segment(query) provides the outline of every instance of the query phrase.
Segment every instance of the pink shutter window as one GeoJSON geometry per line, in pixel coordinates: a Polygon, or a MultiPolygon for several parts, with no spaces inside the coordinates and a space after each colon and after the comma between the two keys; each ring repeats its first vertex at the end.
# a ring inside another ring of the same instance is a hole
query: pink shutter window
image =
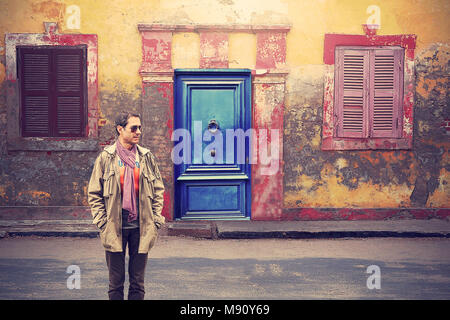
{"type": "Polygon", "coordinates": [[[368,101],[369,57],[369,50],[362,50],[343,48],[336,48],[336,72],[335,95],[336,99],[335,112],[335,116],[337,119],[336,133],[337,137],[366,138],[368,135],[368,101]]]}
{"type": "Polygon", "coordinates": [[[370,62],[371,75],[370,78],[370,97],[369,101],[370,109],[370,136],[375,138],[382,137],[396,138],[401,136],[401,109],[403,93],[403,48],[390,48],[388,49],[375,49],[371,51],[370,62]]]}

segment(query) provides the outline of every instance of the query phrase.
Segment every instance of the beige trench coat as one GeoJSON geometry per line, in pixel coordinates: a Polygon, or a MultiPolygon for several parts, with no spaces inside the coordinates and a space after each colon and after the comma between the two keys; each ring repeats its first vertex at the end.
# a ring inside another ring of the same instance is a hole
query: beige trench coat
{"type": "MultiPolygon", "coordinates": [[[[105,250],[112,252],[122,252],[122,205],[120,179],[120,173],[118,163],[119,158],[116,152],[116,144],[107,147],[100,153],[95,162],[88,188],[88,200],[93,218],[93,223],[100,229],[100,237],[105,250]]],[[[139,253],[148,253],[155,243],[157,237],[158,229],[165,223],[165,219],[161,214],[163,203],[164,185],[157,165],[154,157],[148,149],[137,145],[137,150],[140,162],[139,185],[139,212],[140,234],[139,253]]]]}

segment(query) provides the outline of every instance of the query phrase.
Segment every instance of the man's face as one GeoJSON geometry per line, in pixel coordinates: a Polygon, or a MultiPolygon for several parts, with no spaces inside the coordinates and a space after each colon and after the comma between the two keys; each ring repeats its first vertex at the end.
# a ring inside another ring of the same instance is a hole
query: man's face
{"type": "Polygon", "coordinates": [[[136,117],[130,117],[126,126],[125,127],[119,126],[117,126],[118,132],[119,130],[119,135],[124,143],[134,145],[138,143],[141,135],[141,123],[140,118],[136,117]]]}

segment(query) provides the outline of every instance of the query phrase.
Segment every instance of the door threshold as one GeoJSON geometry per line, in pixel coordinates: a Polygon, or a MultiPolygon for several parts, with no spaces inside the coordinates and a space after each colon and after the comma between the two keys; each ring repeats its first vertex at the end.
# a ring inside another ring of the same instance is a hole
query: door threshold
{"type": "Polygon", "coordinates": [[[250,217],[234,216],[198,216],[192,217],[187,216],[175,219],[175,221],[203,221],[208,220],[208,221],[212,220],[217,221],[231,221],[229,220],[236,221],[250,221],[250,217]]]}

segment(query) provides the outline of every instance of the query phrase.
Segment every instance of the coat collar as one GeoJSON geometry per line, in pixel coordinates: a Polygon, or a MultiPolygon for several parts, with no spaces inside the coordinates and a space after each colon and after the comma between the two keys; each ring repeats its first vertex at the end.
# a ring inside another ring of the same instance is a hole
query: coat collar
{"type": "MultiPolygon", "coordinates": [[[[112,155],[115,154],[116,150],[116,142],[112,145],[108,146],[104,148],[104,152],[105,151],[112,155]]],[[[144,155],[151,151],[150,150],[144,147],[137,145],[137,149],[140,154],[143,155],[144,155]]]]}

